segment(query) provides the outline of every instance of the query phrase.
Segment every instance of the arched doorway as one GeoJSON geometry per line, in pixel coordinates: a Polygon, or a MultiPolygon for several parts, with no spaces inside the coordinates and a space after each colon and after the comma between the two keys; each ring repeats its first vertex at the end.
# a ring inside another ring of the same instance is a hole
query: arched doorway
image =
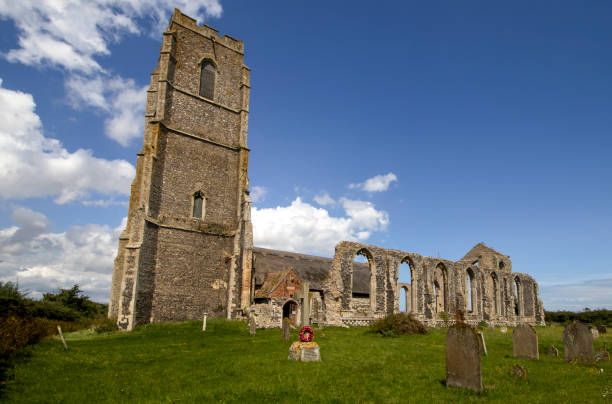
{"type": "Polygon", "coordinates": [[[296,302],[292,300],[288,300],[283,306],[283,318],[289,318],[290,324],[295,326],[296,324],[297,326],[297,316],[298,306],[297,302],[296,302]]]}

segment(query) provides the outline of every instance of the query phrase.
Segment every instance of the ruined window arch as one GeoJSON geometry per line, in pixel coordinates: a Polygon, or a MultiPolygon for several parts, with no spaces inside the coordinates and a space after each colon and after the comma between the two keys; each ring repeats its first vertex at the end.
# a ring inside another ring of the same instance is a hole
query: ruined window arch
{"type": "Polygon", "coordinates": [[[469,267],[466,272],[466,309],[468,313],[476,313],[475,296],[475,276],[473,270],[469,267]]]}
{"type": "MultiPolygon", "coordinates": [[[[353,304],[353,310],[359,305],[359,301],[355,299],[362,299],[369,298],[369,308],[372,313],[376,310],[376,270],[372,254],[367,248],[361,248],[353,256],[352,280],[351,280],[353,304]],[[362,265],[367,261],[367,269],[362,265]],[[367,271],[367,275],[363,272],[367,271]]],[[[363,305],[361,308],[364,309],[363,305]]]]}
{"type": "Polygon", "coordinates": [[[500,314],[499,292],[499,288],[498,283],[497,276],[494,272],[492,273],[491,274],[491,284],[492,304],[493,314],[498,315],[500,314]]]}
{"type": "Polygon", "coordinates": [[[505,264],[504,261],[500,261],[498,265],[499,269],[502,270],[505,268],[505,264]]]}
{"type": "Polygon", "coordinates": [[[206,199],[201,191],[196,191],[192,197],[192,218],[204,219],[206,212],[206,199]]]}
{"type": "Polygon", "coordinates": [[[398,293],[400,306],[400,311],[411,312],[416,312],[416,304],[414,300],[414,275],[414,265],[409,257],[405,257],[400,263],[398,267],[398,283],[402,284],[402,288],[405,292],[405,298],[401,300],[401,291],[398,293]],[[404,310],[401,310],[402,306],[405,306],[404,310]]]}
{"type": "Polygon", "coordinates": [[[434,311],[438,313],[441,312],[448,312],[448,276],[446,266],[442,263],[438,263],[434,270],[433,276],[434,298],[434,311]]]}
{"type": "Polygon", "coordinates": [[[203,59],[200,63],[201,66],[200,77],[199,95],[205,98],[212,100],[214,99],[215,84],[217,68],[215,63],[209,59],[203,59]]]}
{"type": "Polygon", "coordinates": [[[400,312],[409,312],[410,308],[409,295],[408,287],[404,285],[402,285],[399,289],[399,308],[400,312]]]}
{"type": "Polygon", "coordinates": [[[514,307],[515,315],[520,316],[522,315],[521,298],[522,291],[520,279],[521,278],[517,277],[514,280],[514,291],[515,303],[514,307]]]}
{"type": "Polygon", "coordinates": [[[440,286],[437,280],[434,280],[433,286],[434,302],[434,309],[436,313],[443,310],[440,310],[440,298],[441,300],[440,291],[440,286]]]}

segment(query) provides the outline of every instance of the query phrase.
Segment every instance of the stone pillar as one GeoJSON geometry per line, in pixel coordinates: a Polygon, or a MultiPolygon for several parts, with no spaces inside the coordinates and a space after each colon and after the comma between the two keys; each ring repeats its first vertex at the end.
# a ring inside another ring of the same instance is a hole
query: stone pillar
{"type": "Polygon", "coordinates": [[[302,288],[303,301],[301,311],[302,318],[301,319],[301,325],[304,326],[310,325],[310,305],[309,286],[309,282],[302,282],[303,290],[302,288]]]}

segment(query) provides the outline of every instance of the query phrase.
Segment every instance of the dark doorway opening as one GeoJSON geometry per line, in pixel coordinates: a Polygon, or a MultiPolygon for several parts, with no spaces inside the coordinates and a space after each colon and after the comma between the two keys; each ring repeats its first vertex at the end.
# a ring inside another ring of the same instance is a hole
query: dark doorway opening
{"type": "Polygon", "coordinates": [[[286,302],[283,306],[283,318],[289,318],[290,324],[293,325],[297,325],[297,310],[298,306],[296,302],[291,300],[286,302]]]}

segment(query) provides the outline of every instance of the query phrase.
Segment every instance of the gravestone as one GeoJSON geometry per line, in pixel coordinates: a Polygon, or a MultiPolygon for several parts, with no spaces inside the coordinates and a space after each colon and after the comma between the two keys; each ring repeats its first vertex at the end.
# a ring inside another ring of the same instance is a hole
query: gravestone
{"type": "Polygon", "coordinates": [[[293,343],[290,348],[288,358],[290,360],[302,361],[306,362],[315,361],[320,361],[320,349],[317,343],[311,340],[314,338],[314,330],[309,326],[303,326],[299,332],[300,340],[293,343]]]}
{"type": "Polygon", "coordinates": [[[595,356],[596,361],[610,361],[610,354],[605,347],[601,347],[597,352],[595,356]]]}
{"type": "Polygon", "coordinates": [[[256,334],[256,325],[255,316],[252,312],[249,317],[249,331],[251,336],[255,336],[256,334]]]}
{"type": "Polygon", "coordinates": [[[289,318],[285,317],[282,321],[282,336],[284,341],[289,341],[290,337],[290,324],[289,326],[290,321],[289,318]]]}
{"type": "Polygon", "coordinates": [[[599,333],[597,329],[595,328],[590,328],[591,333],[593,338],[593,340],[597,340],[599,337],[599,333]]]}
{"type": "Polygon", "coordinates": [[[553,345],[551,345],[548,350],[547,352],[549,356],[553,356],[557,357],[559,356],[559,352],[557,348],[553,345]]]}
{"type": "Polygon", "coordinates": [[[594,362],[594,351],[592,334],[587,326],[578,321],[574,321],[566,326],[563,333],[564,349],[564,359],[569,362],[572,361],[589,364],[594,362]]]}
{"type": "Polygon", "coordinates": [[[457,323],[449,328],[446,338],[446,385],[470,389],[478,392],[482,391],[481,357],[480,352],[479,338],[475,331],[468,325],[463,323],[457,323]]]}
{"type": "Polygon", "coordinates": [[[608,331],[607,330],[605,325],[600,325],[596,327],[598,328],[597,329],[600,335],[603,334],[604,334],[608,331]]]}
{"type": "Polygon", "coordinates": [[[501,333],[506,334],[507,332],[507,328],[505,327],[501,327],[500,330],[501,333]]]}
{"type": "Polygon", "coordinates": [[[514,377],[525,379],[527,378],[527,374],[526,370],[523,366],[515,364],[511,367],[510,371],[510,375],[514,377]]]}
{"type": "Polygon", "coordinates": [[[538,344],[538,340],[537,335],[533,327],[527,324],[521,324],[514,328],[513,337],[513,351],[514,357],[529,359],[539,359],[538,344]]]}
{"type": "Polygon", "coordinates": [[[207,319],[207,315],[206,312],[203,316],[203,320],[202,331],[206,331],[207,319]]]}

